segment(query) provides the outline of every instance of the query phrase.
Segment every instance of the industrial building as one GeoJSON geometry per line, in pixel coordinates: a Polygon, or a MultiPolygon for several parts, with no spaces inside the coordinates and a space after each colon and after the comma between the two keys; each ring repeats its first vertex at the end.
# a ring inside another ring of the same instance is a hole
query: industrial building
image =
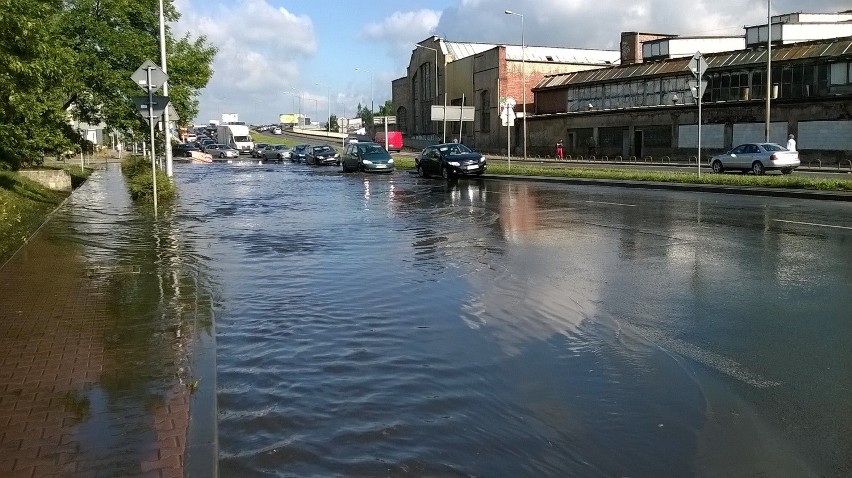
{"type": "Polygon", "coordinates": [[[852,159],[852,11],[836,13],[794,13],[771,17],[771,63],[767,54],[767,24],[747,26],[742,37],[684,37],[668,34],[622,32],[619,51],[537,47],[448,42],[436,37],[424,41],[412,53],[407,76],[393,82],[393,101],[401,131],[411,138],[443,140],[444,124],[430,121],[429,107],[444,103],[474,105],[475,121],[447,125],[451,135],[481,150],[505,153],[509,145],[514,156],[522,153],[525,142],[529,155],[553,155],[556,141],[563,141],[566,154],[627,159],[666,156],[684,161],[698,152],[698,107],[689,81],[696,79],[688,66],[694,54],[700,50],[708,67],[702,78],[708,82],[702,98],[702,159],[743,142],[763,140],[766,133],[767,66],[771,70],[769,141],[785,144],[787,134],[795,134],[804,163],[845,164],[852,159]],[[500,102],[510,95],[517,100],[515,126],[507,127],[501,125],[500,102]],[[524,142],[521,111],[524,81],[526,85],[527,136],[524,142]]]}

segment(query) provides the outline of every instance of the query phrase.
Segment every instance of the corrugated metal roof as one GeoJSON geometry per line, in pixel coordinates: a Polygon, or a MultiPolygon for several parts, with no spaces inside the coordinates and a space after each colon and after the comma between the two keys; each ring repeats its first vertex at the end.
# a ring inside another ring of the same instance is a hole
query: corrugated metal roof
{"type": "Polygon", "coordinates": [[[620,61],[620,52],[613,50],[604,50],[527,46],[524,54],[520,45],[506,45],[506,59],[512,61],[520,61],[525,57],[526,61],[582,64],[605,65],[617,65],[620,61]]]}
{"type": "MultiPolygon", "coordinates": [[[[580,64],[605,65],[614,65],[619,63],[620,55],[618,51],[551,47],[526,46],[525,59],[529,61],[580,64]]],[[[451,57],[453,61],[468,57],[501,46],[496,44],[457,42],[441,41],[443,53],[451,57]]],[[[523,56],[521,45],[503,45],[506,49],[506,59],[510,61],[522,61],[523,56]]]]}
{"type": "MultiPolygon", "coordinates": [[[[644,63],[545,76],[534,89],[554,88],[574,84],[611,81],[629,78],[637,78],[651,76],[663,76],[689,72],[688,65],[691,57],[644,63]]],[[[823,58],[852,57],[852,37],[830,39],[772,47],[772,62],[779,62],[813,58],[823,58]]],[[[704,55],[708,65],[708,70],[731,68],[766,63],[766,49],[754,49],[704,55]]]]}

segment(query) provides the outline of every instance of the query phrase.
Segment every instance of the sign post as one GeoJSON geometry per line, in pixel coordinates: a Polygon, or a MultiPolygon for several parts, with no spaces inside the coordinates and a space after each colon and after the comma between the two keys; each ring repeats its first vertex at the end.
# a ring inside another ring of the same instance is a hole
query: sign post
{"type": "MultiPolygon", "coordinates": [[[[164,111],[168,103],[168,97],[157,97],[166,99],[162,104],[155,103],[154,98],[154,92],[158,90],[167,81],[168,77],[166,73],[150,60],[147,60],[131,75],[131,79],[135,81],[140,87],[148,93],[148,103],[147,107],[150,130],[150,140],[152,164],[152,174],[153,196],[154,215],[157,216],[157,195],[156,172],[155,135],[154,108],[155,104],[159,105],[164,111]]],[[[166,136],[168,142],[168,133],[166,136]]]]}
{"type": "Polygon", "coordinates": [[[696,52],[689,63],[689,67],[696,79],[695,81],[689,81],[693,96],[697,100],[698,106],[698,129],[697,146],[698,150],[697,157],[697,166],[699,179],[701,174],[701,138],[702,116],[702,99],[707,83],[702,77],[708,66],[706,61],[700,52],[696,52]]]}
{"type": "Polygon", "coordinates": [[[507,148],[508,166],[509,172],[511,169],[511,127],[514,126],[514,121],[516,117],[514,110],[516,103],[515,99],[511,97],[500,98],[501,118],[502,124],[507,127],[507,148]]]}

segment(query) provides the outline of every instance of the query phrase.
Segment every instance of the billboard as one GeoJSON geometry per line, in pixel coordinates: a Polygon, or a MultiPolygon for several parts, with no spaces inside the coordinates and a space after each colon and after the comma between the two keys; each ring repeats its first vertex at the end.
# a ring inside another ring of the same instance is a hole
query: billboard
{"type": "Polygon", "coordinates": [[[280,114],[278,120],[279,124],[292,125],[305,124],[304,115],[296,114],[290,113],[292,114],[280,114]]]}

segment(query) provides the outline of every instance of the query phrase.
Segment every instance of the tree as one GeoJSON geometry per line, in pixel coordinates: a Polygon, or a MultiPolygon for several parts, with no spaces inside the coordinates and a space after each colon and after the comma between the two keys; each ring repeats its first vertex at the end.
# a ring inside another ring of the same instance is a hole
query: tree
{"type": "Polygon", "coordinates": [[[17,169],[23,163],[38,163],[43,155],[69,148],[72,131],[66,120],[64,106],[72,89],[70,83],[73,53],[58,34],[63,4],[61,0],[40,0],[28,2],[17,0],[0,0],[0,22],[3,26],[3,37],[0,41],[0,168],[17,169]]]}
{"type": "Polygon", "coordinates": [[[339,132],[339,127],[337,115],[333,114],[329,116],[330,131],[333,132],[339,132]]]}
{"type": "MultiPolygon", "coordinates": [[[[92,124],[105,123],[111,130],[126,133],[135,130],[147,131],[146,124],[135,110],[131,97],[145,94],[128,78],[147,58],[160,64],[159,35],[159,0],[66,0],[62,33],[66,42],[74,51],[74,69],[77,73],[75,97],[76,112],[81,120],[92,124]]],[[[212,75],[211,64],[216,51],[215,47],[207,46],[205,36],[193,40],[187,36],[175,41],[168,27],[166,33],[167,67],[169,75],[169,96],[180,118],[194,118],[197,112],[197,94],[207,83],[212,75]]],[[[164,0],[164,15],[167,22],[175,21],[180,17],[171,0],[164,0]]]]}
{"type": "Polygon", "coordinates": [[[395,114],[393,109],[393,105],[391,100],[387,100],[379,109],[378,115],[381,116],[394,116],[395,114]]]}
{"type": "Polygon", "coordinates": [[[364,107],[359,103],[357,107],[357,116],[362,119],[362,124],[366,127],[371,127],[373,120],[373,116],[369,109],[365,105],[364,107]]]}

